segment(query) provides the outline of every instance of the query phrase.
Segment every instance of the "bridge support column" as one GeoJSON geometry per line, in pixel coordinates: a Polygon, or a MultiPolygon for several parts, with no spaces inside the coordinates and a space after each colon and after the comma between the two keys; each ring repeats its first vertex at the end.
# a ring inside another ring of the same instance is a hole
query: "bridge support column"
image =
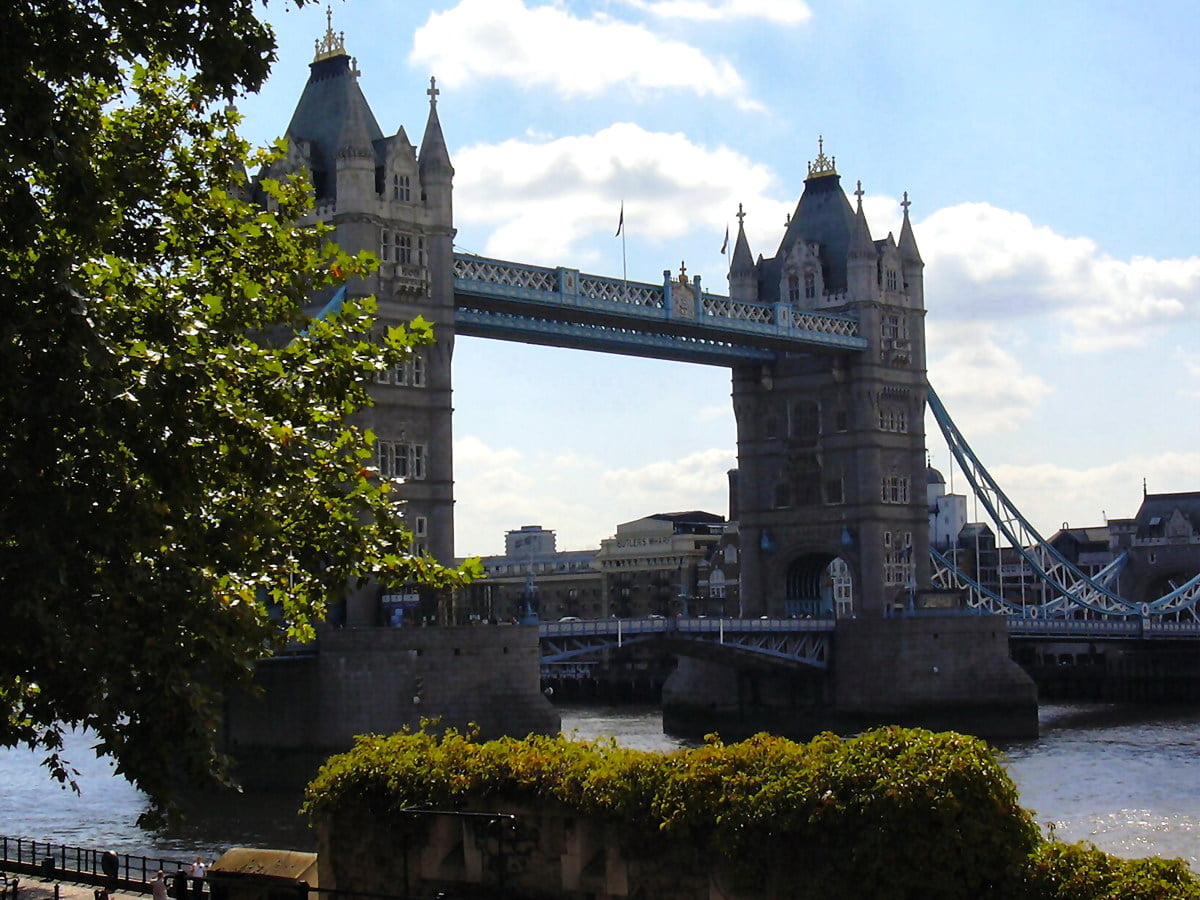
{"type": "Polygon", "coordinates": [[[991,739],[1007,739],[1037,737],[1037,690],[1033,681],[1009,656],[1007,623],[1002,616],[962,615],[840,620],[835,634],[834,675],[836,703],[839,714],[864,725],[897,723],[940,730],[954,730],[991,739]]]}
{"type": "Polygon", "coordinates": [[[1037,690],[1031,678],[1009,658],[1007,626],[1002,618],[984,615],[841,620],[834,635],[833,665],[828,671],[773,668],[683,658],[663,689],[664,730],[697,738],[714,731],[727,740],[737,740],[763,730],[802,741],[826,729],[846,735],[869,727],[893,724],[963,732],[989,739],[1027,738],[1037,736],[1037,690]]]}

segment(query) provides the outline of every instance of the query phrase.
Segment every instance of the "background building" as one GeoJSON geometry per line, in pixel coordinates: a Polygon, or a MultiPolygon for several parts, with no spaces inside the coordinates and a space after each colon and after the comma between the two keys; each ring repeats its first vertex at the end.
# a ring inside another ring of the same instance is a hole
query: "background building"
{"type": "MultiPolygon", "coordinates": [[[[699,570],[725,535],[726,520],[718,515],[701,511],[656,514],[619,525],[615,536],[602,541],[595,562],[602,575],[602,593],[608,604],[606,614],[621,617],[692,615],[691,602],[698,597],[699,570]]],[[[712,566],[707,568],[711,591],[712,566]]]]}
{"type": "Polygon", "coordinates": [[[505,533],[505,554],[480,558],[486,576],[461,591],[455,617],[461,621],[499,622],[527,620],[535,615],[542,620],[555,620],[562,617],[597,618],[603,614],[601,579],[594,565],[596,550],[557,551],[555,532],[534,524],[505,533]]]}

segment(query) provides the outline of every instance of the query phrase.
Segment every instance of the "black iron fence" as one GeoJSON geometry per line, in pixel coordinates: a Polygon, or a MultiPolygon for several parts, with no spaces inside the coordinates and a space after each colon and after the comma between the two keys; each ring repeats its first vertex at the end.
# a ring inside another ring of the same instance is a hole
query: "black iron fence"
{"type": "Polygon", "coordinates": [[[122,889],[149,892],[151,882],[159,870],[165,872],[169,880],[179,872],[187,870],[191,864],[182,860],[117,853],[19,837],[0,836],[0,866],[5,872],[56,878],[60,880],[101,885],[113,882],[122,889]]]}

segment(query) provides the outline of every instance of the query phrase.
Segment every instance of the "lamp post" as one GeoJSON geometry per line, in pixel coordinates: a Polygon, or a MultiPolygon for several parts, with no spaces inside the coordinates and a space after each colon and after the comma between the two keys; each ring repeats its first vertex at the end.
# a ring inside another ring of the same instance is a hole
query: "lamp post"
{"type": "Polygon", "coordinates": [[[532,535],[524,539],[528,549],[528,559],[524,593],[524,608],[520,624],[537,624],[539,619],[534,607],[534,599],[536,592],[534,569],[534,539],[532,535]]]}

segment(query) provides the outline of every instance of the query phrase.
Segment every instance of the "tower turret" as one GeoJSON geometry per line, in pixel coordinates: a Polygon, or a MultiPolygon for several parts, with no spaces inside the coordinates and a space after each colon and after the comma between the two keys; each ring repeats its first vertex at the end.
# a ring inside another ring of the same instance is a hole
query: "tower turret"
{"type": "Polygon", "coordinates": [[[923,272],[924,264],[919,252],[909,216],[909,208],[911,204],[906,190],[901,205],[903,209],[903,221],[898,246],[898,251],[902,262],[903,274],[906,289],[914,306],[923,307],[923,272]]]}
{"type": "MultiPolygon", "coordinates": [[[[341,207],[347,209],[365,209],[368,204],[374,205],[376,190],[375,179],[376,155],[371,135],[363,115],[363,104],[351,103],[346,111],[337,145],[335,161],[336,173],[336,195],[341,207]]],[[[349,76],[354,77],[354,72],[352,68],[349,76]]]]}
{"type": "Polygon", "coordinates": [[[744,229],[745,212],[740,202],[737,217],[739,223],[738,230],[729,270],[729,287],[731,299],[753,301],[758,299],[758,281],[757,272],[744,229]]]}
{"type": "Polygon", "coordinates": [[[437,98],[440,92],[436,86],[436,79],[431,77],[428,92],[430,100],[430,109],[418,156],[418,169],[426,205],[435,219],[449,221],[452,217],[452,181],[454,173],[437,112],[437,98]]]}
{"type": "Polygon", "coordinates": [[[862,182],[858,180],[856,188],[857,206],[855,214],[852,237],[847,260],[847,286],[848,296],[856,300],[869,300],[877,295],[877,256],[876,247],[872,239],[863,208],[862,199],[863,193],[862,182]]]}

